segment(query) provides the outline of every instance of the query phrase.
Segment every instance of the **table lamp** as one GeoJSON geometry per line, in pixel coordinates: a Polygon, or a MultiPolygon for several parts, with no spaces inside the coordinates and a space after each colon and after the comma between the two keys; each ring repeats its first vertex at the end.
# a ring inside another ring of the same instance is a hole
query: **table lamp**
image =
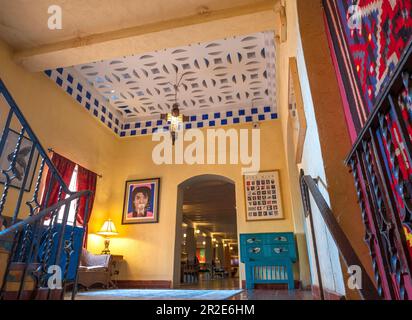
{"type": "Polygon", "coordinates": [[[105,236],[105,243],[104,241],[105,246],[104,251],[103,249],[102,254],[110,254],[109,246],[110,242],[110,236],[113,236],[118,234],[118,233],[114,224],[112,220],[111,219],[107,219],[109,220],[106,220],[100,230],[97,234],[105,236]]]}

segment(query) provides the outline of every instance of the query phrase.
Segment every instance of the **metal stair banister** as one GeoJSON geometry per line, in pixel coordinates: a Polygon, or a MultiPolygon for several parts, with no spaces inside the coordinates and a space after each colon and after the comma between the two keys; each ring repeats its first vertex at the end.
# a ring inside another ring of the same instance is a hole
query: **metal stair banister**
{"type": "MultiPolygon", "coordinates": [[[[63,299],[65,286],[60,291],[54,291],[48,288],[48,267],[52,265],[62,266],[63,277],[61,282],[65,285],[68,280],[73,281],[76,289],[77,275],[77,269],[80,259],[71,261],[72,252],[80,254],[83,238],[78,241],[80,233],[84,235],[86,226],[77,226],[77,218],[80,200],[85,198],[84,215],[85,222],[89,213],[89,200],[93,193],[87,190],[76,192],[70,190],[66,184],[11,95],[0,78],[0,97],[4,97],[6,104],[6,112],[2,106],[1,114],[6,115],[0,141],[0,157],[6,157],[8,164],[8,168],[0,168],[0,177],[3,177],[3,190],[0,196],[0,241],[12,244],[8,251],[6,268],[0,290],[0,299],[7,299],[12,293],[12,299],[24,299],[28,294],[31,299],[37,298],[41,292],[47,292],[41,299],[56,299],[54,292],[58,292],[57,298],[63,299]],[[33,183],[28,179],[31,168],[33,177],[37,168],[38,172],[33,193],[26,202],[27,212],[21,207],[26,191],[26,182],[33,183]],[[17,291],[9,292],[10,273],[16,270],[20,271],[20,278],[17,291]],[[21,182],[16,202],[10,202],[9,191],[21,182]],[[76,212],[71,226],[67,228],[71,203],[75,204],[76,212]],[[53,204],[48,206],[52,187],[57,187],[58,192],[57,199],[53,199],[53,204]],[[17,142],[6,150],[6,143],[12,134],[17,135],[17,142]],[[27,294],[26,283],[30,279],[34,281],[34,286],[27,294]],[[45,177],[44,173],[47,168],[50,178],[47,186],[43,181],[45,177]],[[27,139],[32,142],[22,149],[22,145],[27,139]],[[40,196],[40,188],[44,184],[44,195],[40,196]],[[77,267],[69,273],[69,268],[73,267],[73,263],[77,263],[77,267]],[[28,212],[29,213],[20,220],[19,215],[28,212]],[[40,166],[38,167],[37,156],[41,159],[40,166]],[[10,212],[7,216],[3,213],[6,209],[10,212]],[[19,267],[13,270],[15,266],[19,267]]],[[[73,299],[76,290],[73,290],[73,299]]]]}
{"type": "MultiPolygon", "coordinates": [[[[325,223],[336,245],[342,259],[345,263],[347,268],[350,266],[359,266],[362,273],[362,286],[358,290],[360,297],[365,300],[382,300],[375,287],[366,270],[352,246],[349,240],[336,219],[331,209],[317,186],[315,179],[308,175],[305,176],[302,169],[300,178],[300,182],[302,194],[302,200],[306,216],[312,216],[312,212],[310,202],[309,195],[311,195],[318,208],[325,223]]],[[[315,236],[314,227],[311,222],[311,234],[315,236]]],[[[316,249],[316,237],[314,236],[314,244],[316,249]]],[[[321,278],[320,273],[317,277],[321,278]]],[[[315,248],[315,255],[317,253],[315,248]]]]}

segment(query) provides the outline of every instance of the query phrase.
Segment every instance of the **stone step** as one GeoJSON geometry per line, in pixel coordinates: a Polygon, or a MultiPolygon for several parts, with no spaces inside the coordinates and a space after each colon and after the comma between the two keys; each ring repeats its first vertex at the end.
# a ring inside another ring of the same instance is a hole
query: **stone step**
{"type": "MultiPolygon", "coordinates": [[[[61,289],[51,290],[47,289],[49,288],[40,288],[36,290],[25,288],[20,297],[20,300],[62,300],[62,291],[61,289]],[[49,293],[50,290],[50,295],[49,293]]],[[[4,300],[17,300],[18,298],[18,290],[13,291],[9,290],[5,290],[3,297],[4,300]]]]}

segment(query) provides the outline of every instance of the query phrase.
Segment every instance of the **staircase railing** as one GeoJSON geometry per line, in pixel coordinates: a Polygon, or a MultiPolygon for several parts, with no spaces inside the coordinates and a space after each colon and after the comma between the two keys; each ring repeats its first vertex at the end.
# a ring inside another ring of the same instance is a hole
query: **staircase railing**
{"type": "Polygon", "coordinates": [[[336,244],[338,250],[342,259],[348,268],[351,266],[357,266],[361,269],[362,283],[359,287],[358,291],[362,299],[367,300],[379,300],[381,299],[372,281],[369,277],[364,267],[353,248],[350,242],[337,221],[333,213],[318,187],[315,179],[308,175],[304,175],[303,171],[301,171],[300,181],[302,200],[306,217],[310,217],[310,224],[315,253],[315,261],[317,266],[321,297],[323,297],[322,279],[320,273],[317,251],[316,234],[314,228],[312,216],[312,211],[310,201],[310,195],[313,198],[330,233],[336,244]]]}
{"type": "MultiPolygon", "coordinates": [[[[0,242],[7,257],[6,269],[2,281],[0,292],[0,299],[60,299],[64,297],[66,284],[70,281],[74,283],[72,298],[74,297],[77,285],[77,272],[85,227],[77,225],[76,218],[69,224],[68,220],[71,207],[74,203],[77,217],[80,199],[85,198],[85,221],[87,221],[89,198],[92,194],[92,191],[71,192],[67,186],[27,121],[3,83],[0,78],[0,124],[3,129],[0,141],[0,181],[3,185],[0,201],[0,242]],[[51,191],[57,187],[58,191],[57,201],[48,207],[51,191]],[[50,287],[50,278],[55,279],[51,275],[60,276],[61,286],[50,287]],[[32,179],[37,170],[37,176],[32,194],[27,191],[31,189],[32,179]],[[60,272],[49,274],[52,266],[60,268],[60,272]],[[46,176],[50,177],[46,185],[46,176]]],[[[0,258],[4,258],[5,253],[0,258]]]]}
{"type": "Polygon", "coordinates": [[[397,65],[389,82],[379,97],[364,126],[345,161],[350,168],[355,181],[356,190],[366,232],[365,239],[368,244],[373,263],[375,278],[378,288],[379,294],[387,299],[412,299],[412,278],[411,274],[412,256],[412,41],[397,65]]]}

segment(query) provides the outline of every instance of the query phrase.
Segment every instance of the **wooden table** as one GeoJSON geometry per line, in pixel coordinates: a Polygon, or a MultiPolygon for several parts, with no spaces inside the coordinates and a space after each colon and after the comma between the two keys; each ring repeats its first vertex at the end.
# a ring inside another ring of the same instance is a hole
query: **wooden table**
{"type": "Polygon", "coordinates": [[[117,285],[117,278],[120,272],[120,267],[122,263],[124,260],[123,255],[113,255],[112,253],[111,257],[110,276],[110,287],[114,288],[118,288],[117,285]]]}

